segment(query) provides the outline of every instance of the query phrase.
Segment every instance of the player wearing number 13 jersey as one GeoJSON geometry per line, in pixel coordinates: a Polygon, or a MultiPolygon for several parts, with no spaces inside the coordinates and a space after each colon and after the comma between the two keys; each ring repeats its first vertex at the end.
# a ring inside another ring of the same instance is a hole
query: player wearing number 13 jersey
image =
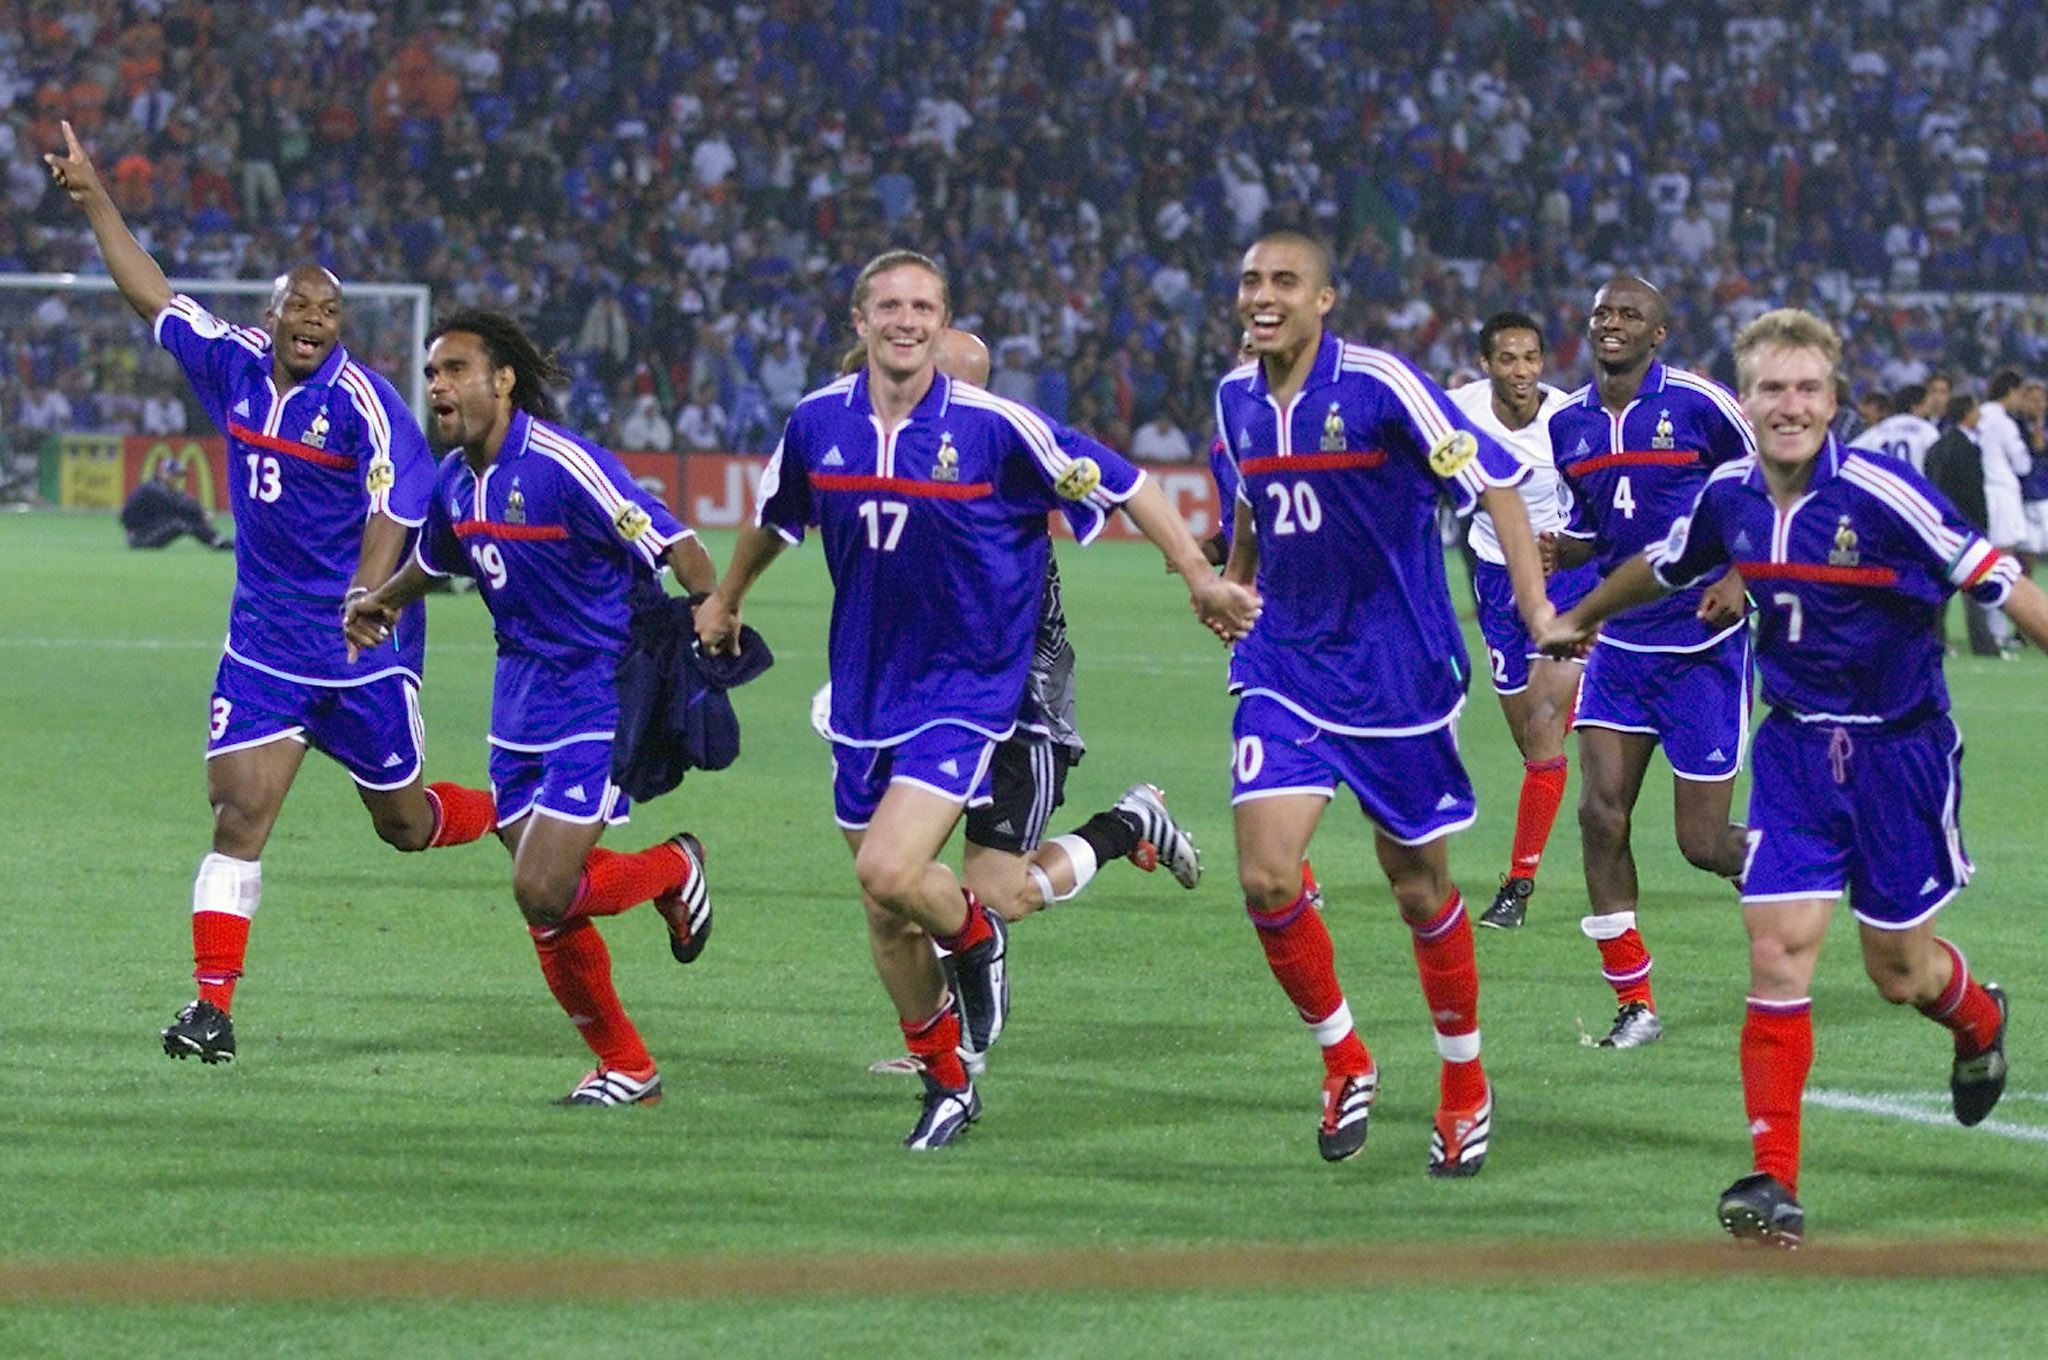
{"type": "Polygon", "coordinates": [[[301,265],[277,279],[260,328],[228,324],[172,290],[161,269],[130,233],[68,122],[65,151],[44,157],[55,180],[84,211],[118,290],[182,367],[196,396],[227,440],[227,473],[237,537],[237,576],[226,646],[212,695],[206,772],[214,838],[193,885],[192,934],[198,996],[160,1035],[168,1056],[231,1061],[237,1052],[229,1011],[261,890],[261,853],[309,746],[324,751],[348,770],[382,840],[404,851],[475,840],[491,825],[489,794],[446,783],[424,787],[417,695],[424,645],[423,616],[416,611],[360,658],[349,655],[335,625],[345,600],[388,578],[423,514],[433,470],[420,429],[386,380],[357,363],[339,343],[344,301],[339,280],[319,265],[301,265]]]}
{"type": "MultiPolygon", "coordinates": [[[[1586,661],[1577,714],[1582,780],[1580,822],[1589,911],[1580,928],[1596,944],[1619,1010],[1602,1047],[1631,1049],[1662,1034],[1649,979],[1652,960],[1637,924],[1637,881],[1630,841],[1632,809],[1652,755],[1661,741],[1673,771],[1676,839],[1689,863],[1728,878],[1742,865],[1742,828],[1728,823],[1733,783],[1746,748],[1750,685],[1749,638],[1738,612],[1728,621],[1703,622],[1701,585],[1610,619],[1586,661]]],[[[1621,276],[1600,288],[1587,326],[1597,377],[1549,420],[1555,464],[1573,498],[1573,522],[1558,545],[1567,566],[1593,555],[1604,574],[1662,537],[1691,504],[1713,469],[1754,453],[1754,439],[1732,395],[1712,382],[1656,360],[1666,332],[1664,297],[1642,279],[1621,276]]]]}
{"type": "Polygon", "coordinates": [[[1326,1069],[1318,1151],[1332,1162],[1361,1151],[1378,1077],[1335,975],[1332,942],[1301,876],[1310,838],[1339,781],[1348,785],[1374,826],[1376,850],[1413,943],[1442,1061],[1428,1171],[1461,1178],[1479,1171],[1488,1147],[1494,1095],[1481,1067],[1471,923],[1447,867],[1446,835],[1473,822],[1476,807],[1454,736],[1469,677],[1465,649],[1447,589],[1435,508],[1446,492],[1467,508],[1476,500],[1493,516],[1517,601],[1532,629],[1550,617],[1528,518],[1515,488],[1523,466],[1491,437],[1479,434],[1436,385],[1395,354],[1345,343],[1322,327],[1335,298],[1326,251],[1300,233],[1278,232],[1257,242],[1243,259],[1237,307],[1254,359],[1225,375],[1217,391],[1217,429],[1238,473],[1237,525],[1225,579],[1255,583],[1265,603],[1259,622],[1233,652],[1229,683],[1240,699],[1234,722],[1234,818],[1244,902],[1274,975],[1322,1047],[1326,1069]]]}

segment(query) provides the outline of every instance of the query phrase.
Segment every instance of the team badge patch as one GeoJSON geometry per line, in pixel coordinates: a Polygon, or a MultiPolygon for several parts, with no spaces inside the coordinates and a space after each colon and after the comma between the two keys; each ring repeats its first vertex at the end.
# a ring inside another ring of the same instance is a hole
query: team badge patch
{"type": "Polygon", "coordinates": [[[1082,501],[1099,486],[1101,479],[1100,467],[1094,459],[1084,456],[1074,460],[1054,484],[1055,493],[1063,499],[1071,501],[1082,501]]]}
{"type": "Polygon", "coordinates": [[[516,478],[506,500],[504,514],[505,522],[516,525],[524,525],[527,521],[526,503],[516,478]]]}
{"type": "Polygon", "coordinates": [[[365,483],[367,491],[373,496],[389,491],[395,484],[395,466],[388,453],[381,452],[374,456],[366,472],[365,483]]]}
{"type": "Polygon", "coordinates": [[[651,517],[636,504],[629,503],[621,507],[614,518],[614,526],[622,539],[629,543],[635,542],[651,528],[651,517]]]}
{"type": "Polygon", "coordinates": [[[931,473],[931,480],[938,482],[958,483],[959,479],[959,453],[952,443],[950,432],[942,432],[941,441],[931,473]]]}
{"type": "Polygon", "coordinates": [[[1668,409],[1660,412],[1651,443],[1652,448],[1656,450],[1670,450],[1675,448],[1674,429],[1668,409]]]}
{"type": "Polygon", "coordinates": [[[1331,401],[1324,420],[1321,439],[1319,447],[1322,452],[1341,452],[1346,448],[1345,427],[1339,403],[1331,401]]]}
{"type": "Polygon", "coordinates": [[[1429,465],[1435,474],[1443,478],[1454,477],[1473,461],[1478,451],[1476,439],[1471,432],[1464,430],[1453,430],[1435,444],[1428,457],[1429,465]]]}
{"type": "Polygon", "coordinates": [[[1835,530],[1832,549],[1828,557],[1829,566],[1846,567],[1857,566],[1860,562],[1859,539],[1847,515],[1841,515],[1835,530]]]}
{"type": "Polygon", "coordinates": [[[331,425],[324,405],[316,414],[304,433],[302,442],[314,448],[324,448],[331,425]]]}

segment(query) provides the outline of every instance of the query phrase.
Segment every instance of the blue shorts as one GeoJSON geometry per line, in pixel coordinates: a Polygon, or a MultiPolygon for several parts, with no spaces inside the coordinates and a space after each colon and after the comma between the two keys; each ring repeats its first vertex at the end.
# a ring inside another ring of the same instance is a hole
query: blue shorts
{"type": "Polygon", "coordinates": [[[612,740],[608,737],[578,738],[539,752],[491,745],[488,769],[500,827],[511,825],[534,811],[573,823],[619,823],[628,820],[631,800],[611,780],[612,740]]]}
{"type": "MultiPolygon", "coordinates": [[[[1473,579],[1479,625],[1488,656],[1490,674],[1497,694],[1521,693],[1529,683],[1529,662],[1540,655],[1534,646],[1514,598],[1511,580],[1505,566],[1482,561],[1477,563],[1473,579]]],[[[1561,613],[1571,608],[1598,584],[1599,574],[1591,563],[1553,573],[1545,581],[1546,598],[1561,613]]]]}
{"type": "Polygon", "coordinates": [[[1405,845],[1422,845],[1471,825],[1476,818],[1476,801],[1457,749],[1455,721],[1415,736],[1351,736],[1323,729],[1267,695],[1249,695],[1240,701],[1233,720],[1232,805],[1267,797],[1309,793],[1332,799],[1338,781],[1352,789],[1366,817],[1391,839],[1405,845]]]}
{"type": "Polygon", "coordinates": [[[1915,926],[1943,907],[1973,872],[1959,833],[1961,735],[1945,715],[1902,729],[1862,729],[1829,723],[1805,724],[1774,712],[1757,729],[1749,812],[1749,848],[1741,895],[1745,903],[1837,897],[1846,885],[1856,918],[1879,929],[1898,930],[1915,926]]]}
{"type": "Polygon", "coordinates": [[[835,819],[844,830],[865,830],[890,785],[899,782],[915,785],[965,807],[989,802],[992,797],[991,763],[998,744],[978,732],[949,722],[931,726],[890,747],[863,747],[833,743],[835,819]]]}
{"type": "Polygon", "coordinates": [[[423,727],[419,712],[417,686],[409,675],[391,673],[357,686],[328,686],[283,679],[224,655],[218,669],[210,709],[208,759],[284,739],[299,740],[337,760],[361,788],[381,791],[404,787],[419,778],[423,765],[423,727]]]}
{"type": "Polygon", "coordinates": [[[1747,740],[1751,692],[1750,644],[1746,629],[1737,628],[1715,645],[1699,652],[1639,652],[1608,644],[1595,645],[1589,656],[1580,689],[1575,725],[1653,735],[1661,741],[1673,771],[1682,778],[1706,782],[1732,779],[1742,768],[1747,740]]]}

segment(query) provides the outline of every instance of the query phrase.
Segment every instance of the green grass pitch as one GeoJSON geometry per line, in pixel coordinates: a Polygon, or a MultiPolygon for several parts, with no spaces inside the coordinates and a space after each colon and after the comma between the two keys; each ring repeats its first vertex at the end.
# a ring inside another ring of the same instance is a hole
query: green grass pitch
{"type": "MultiPolygon", "coordinates": [[[[2013,994],[2012,1090],[1984,1129],[1945,1123],[1946,1035],[1874,996],[1841,912],[1814,989],[1818,1042],[1802,1189],[1812,1245],[1791,1259],[1720,1242],[1712,1198],[1749,1164],[1735,1057],[1746,958],[1732,893],[1682,862],[1671,839],[1668,770],[1654,766],[1635,831],[1665,1041],[1632,1053],[1587,1048],[1614,1010],[1586,939],[1571,790],[1524,931],[1478,933],[1486,1057],[1500,1096],[1492,1155],[1478,1179],[1438,1184],[1423,1175],[1437,1069],[1411,955],[1354,804],[1340,796],[1313,845],[1343,979],[1384,1081],[1369,1147],[1354,1163],[1326,1167],[1313,1151],[1319,1064],[1242,919],[1231,852],[1223,659],[1147,546],[1061,547],[1090,754],[1071,777],[1063,830],[1140,778],[1160,784],[1206,853],[1197,891],[1123,865],[1013,933],[1014,1017],[983,1084],[986,1117],[960,1146],[926,1157],[903,1152],[915,1084],[866,1071],[898,1038],[873,972],[806,700],[823,676],[828,589],[814,548],[789,553],[755,588],[746,613],[778,653],[774,670],[739,694],[742,759],[640,809],[606,844],[632,849],[688,826],[706,843],[718,931],[702,961],[678,969],[651,910],[606,922],[621,993],[662,1067],[668,1099],[654,1110],[555,1109],[589,1058],[542,984],[494,843],[402,857],[379,843],[339,767],[309,758],[270,844],[230,1068],[166,1061],[155,1032],[189,996],[189,884],[208,837],[200,757],[232,563],[193,545],[131,553],[106,515],[0,518],[0,815],[9,987],[0,1047],[0,1352],[9,1355],[1141,1355],[1914,1354],[2037,1354],[2048,1238],[2048,1091],[2035,1038],[2048,996],[2041,928],[2048,695],[2040,660],[1950,662],[1967,755],[1964,833],[1981,872],[1944,920],[1977,969],[2013,994]]],[[[429,777],[482,782],[492,642],[479,600],[435,597],[425,701],[429,777]]],[[[1460,731],[1482,818],[1452,845],[1452,867],[1476,910],[1504,867],[1521,767],[1483,678],[1460,731]]]]}

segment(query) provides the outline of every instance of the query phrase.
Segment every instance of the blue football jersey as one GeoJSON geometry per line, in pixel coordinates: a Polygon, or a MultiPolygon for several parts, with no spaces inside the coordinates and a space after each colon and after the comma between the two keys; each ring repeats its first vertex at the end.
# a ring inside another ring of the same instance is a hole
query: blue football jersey
{"type": "Polygon", "coordinates": [[[1324,334],[1310,378],[1284,411],[1272,398],[1260,363],[1245,363],[1224,376],[1217,392],[1218,428],[1237,475],[1239,501],[1251,507],[1258,541],[1257,587],[1265,603],[1257,625],[1234,647],[1229,672],[1233,693],[1269,695],[1320,726],[1349,734],[1388,735],[1430,730],[1451,720],[1461,706],[1469,677],[1467,654],[1448,591],[1436,509],[1447,493],[1463,513],[1486,487],[1516,484],[1527,472],[1513,455],[1476,430],[1442,390],[1401,357],[1324,334]]]}
{"type": "Polygon", "coordinates": [[[1786,512],[1776,510],[1756,458],[1721,466],[1705,484],[1689,517],[1681,517],[1665,539],[1647,548],[1647,559],[1660,581],[1672,586],[1696,580],[1731,562],[1741,570],[1757,608],[1756,655],[1766,703],[1806,722],[1881,723],[1935,716],[1948,710],[1938,622],[1949,595],[1961,588],[1987,604],[2003,604],[2019,576],[2018,562],[1998,552],[1907,464],[1839,445],[1831,434],[1816,461],[1808,491],[1786,512]]]}
{"type": "MultiPolygon", "coordinates": [[[[1604,408],[1596,384],[1579,389],[1550,419],[1550,440],[1557,468],[1573,498],[1573,521],[1567,532],[1594,541],[1596,566],[1603,577],[1667,534],[1675,521],[1689,511],[1712,469],[1755,453],[1754,436],[1733,395],[1709,379],[1653,361],[1636,396],[1619,416],[1604,408]]],[[[1695,616],[1707,580],[1613,618],[1602,628],[1599,643],[1651,651],[1694,651],[1711,646],[1740,623],[1712,632],[1695,616]]]]}
{"type": "Polygon", "coordinates": [[[458,450],[443,459],[417,557],[432,575],[470,575],[491,612],[498,646],[491,738],[495,745],[528,751],[613,732],[616,722],[615,671],[630,634],[629,588],[636,578],[654,575],[668,546],[691,534],[660,501],[641,488],[611,451],[521,411],[515,413],[497,457],[478,474],[458,450]]]}
{"type": "Polygon", "coordinates": [[[226,438],[227,484],[236,533],[237,574],[227,644],[227,653],[259,670],[298,682],[354,686],[400,670],[419,679],[424,657],[424,608],[406,610],[389,641],[365,652],[351,665],[338,621],[345,593],[358,564],[364,527],[379,512],[410,528],[422,524],[433,480],[433,460],[414,416],[387,380],[355,362],[338,344],[316,373],[281,394],[274,388],[272,341],[263,330],[228,324],[180,294],[155,319],[156,340],[179,362],[204,410],[226,438]]]}
{"type": "Polygon", "coordinates": [[[757,521],[795,544],[817,525],[834,591],[829,643],[831,739],[844,744],[886,747],[943,722],[1002,739],[1019,718],[1050,557],[1048,515],[1057,508],[1084,545],[1099,533],[1109,512],[1139,488],[1143,474],[1115,452],[1014,402],[938,374],[926,396],[899,426],[885,435],[872,409],[865,369],[809,394],[793,411],[761,480],[757,521]]]}

